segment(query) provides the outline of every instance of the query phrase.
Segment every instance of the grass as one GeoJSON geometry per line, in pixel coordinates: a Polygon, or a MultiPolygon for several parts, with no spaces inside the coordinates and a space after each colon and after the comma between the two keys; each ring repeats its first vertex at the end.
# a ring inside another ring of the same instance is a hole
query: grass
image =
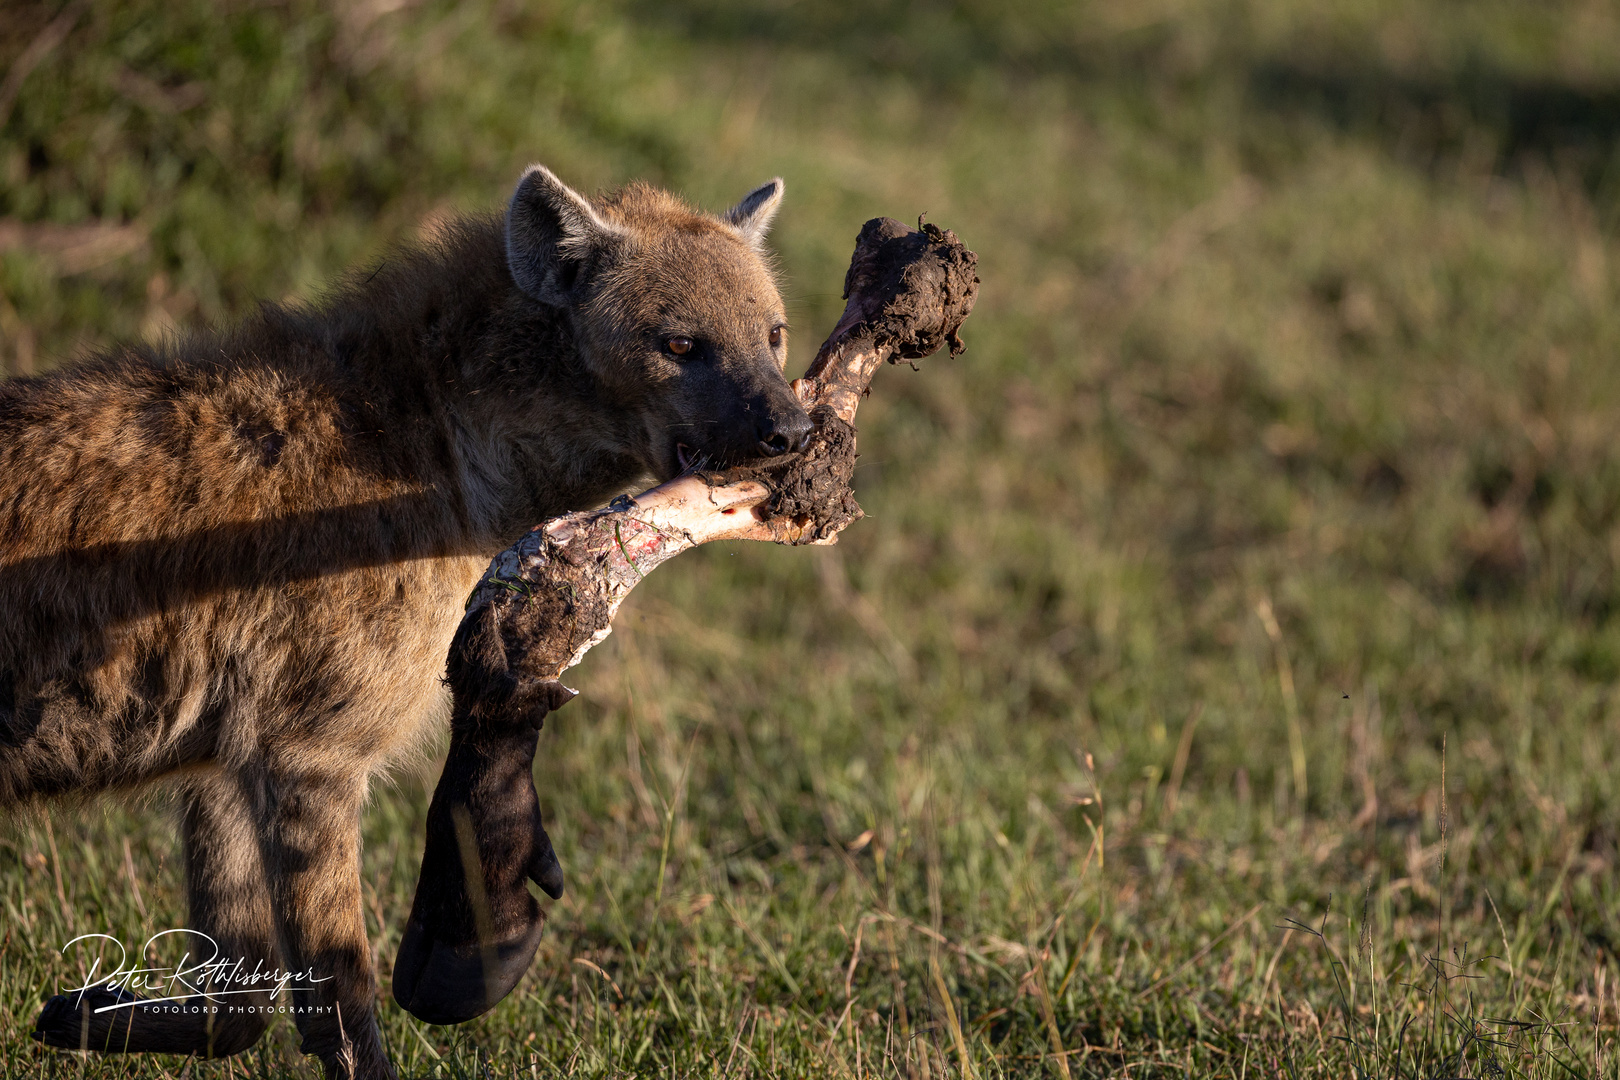
{"type": "MultiPolygon", "coordinates": [[[[531,974],[506,1003],[460,1030],[423,1028],[385,1001],[384,1033],[405,1075],[1379,1077],[1616,1075],[1620,830],[1620,546],[1619,15],[1605,2],[1157,1],[1131,5],[608,3],[135,3],[74,5],[60,41],[17,83],[17,61],[59,14],[55,4],[0,9],[0,344],[9,371],[41,369],[91,345],[234,316],[260,297],[304,296],[453,210],[497,204],[529,159],[586,188],[646,176],[717,208],[772,174],[789,181],[776,231],[800,366],[833,319],[852,237],[867,216],[930,214],[980,252],[984,287],[964,358],[884,373],[862,415],[861,500],[869,513],[831,553],[716,545],[653,575],[572,681],[584,694],[548,724],[536,779],[568,881],[531,974]]],[[[156,802],[128,809],[99,804],[16,818],[0,836],[0,1076],[312,1076],[286,1023],[235,1063],[58,1059],[26,1039],[41,995],[78,974],[61,943],[91,929],[135,940],[184,920],[174,834],[156,802]]],[[[380,788],[367,817],[366,899],[384,984],[415,877],[430,768],[380,788]]]]}

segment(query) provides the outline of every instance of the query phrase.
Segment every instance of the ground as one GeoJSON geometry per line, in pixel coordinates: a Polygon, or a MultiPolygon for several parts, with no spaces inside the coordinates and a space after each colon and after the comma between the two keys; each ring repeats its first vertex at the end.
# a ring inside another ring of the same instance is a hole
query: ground
{"type": "MultiPolygon", "coordinates": [[[[428,1029],[385,1002],[384,1035],[407,1076],[1342,1076],[1614,1076],[1620,849],[1620,578],[1620,281],[1620,9],[1601,2],[1169,0],[1132,4],[605,2],[134,3],[8,4],[0,16],[0,345],[8,372],[43,369],[87,346],[234,316],[260,298],[301,297],[460,209],[497,205],[531,159],[587,190],[643,176],[721,208],[773,174],[788,180],[775,232],[800,368],[836,315],[844,265],[863,220],[926,213],[978,250],[984,286],[961,358],[883,372],[861,415],[860,521],[828,552],[723,544],[679,558],[637,590],[612,637],[569,680],[583,695],[547,722],[536,780],[568,882],[531,973],[507,1003],[460,1030],[428,1029]]],[[[62,943],[92,930],[135,941],[183,920],[175,832],[158,800],[59,807],[0,826],[0,1076],[310,1076],[287,1022],[232,1064],[54,1058],[26,1038],[42,996],[79,975],[62,943]]],[[[378,789],[367,818],[367,903],[384,982],[412,892],[432,761],[378,789]]]]}

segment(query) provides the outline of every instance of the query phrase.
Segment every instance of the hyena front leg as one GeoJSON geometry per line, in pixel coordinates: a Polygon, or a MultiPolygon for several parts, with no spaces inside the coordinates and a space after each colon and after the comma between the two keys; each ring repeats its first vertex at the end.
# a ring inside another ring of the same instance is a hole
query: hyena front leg
{"type": "Polygon", "coordinates": [[[320,1056],[328,1078],[347,1080],[392,1080],[396,1076],[384,1053],[375,1021],[376,981],[365,932],[360,882],[360,815],[367,781],[364,774],[307,771],[294,774],[268,773],[260,791],[261,840],[284,966],[293,975],[292,1006],[304,1053],[320,1056]]]}
{"type": "Polygon", "coordinates": [[[185,965],[194,971],[172,989],[194,987],[203,993],[149,1004],[131,992],[102,989],[56,996],[47,1003],[36,1026],[35,1038],[55,1047],[113,1052],[163,1052],[218,1057],[238,1053],[253,1045],[267,1026],[273,988],[267,977],[279,966],[273,939],[274,923],[251,805],[237,780],[216,769],[191,779],[184,790],[182,827],[185,849],[190,931],[180,943],[190,956],[185,965]]]}

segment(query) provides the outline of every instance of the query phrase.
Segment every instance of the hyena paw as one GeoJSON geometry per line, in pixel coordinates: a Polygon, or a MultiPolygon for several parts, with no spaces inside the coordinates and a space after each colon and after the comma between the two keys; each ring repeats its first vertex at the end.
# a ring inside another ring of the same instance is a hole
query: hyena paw
{"type": "Polygon", "coordinates": [[[125,1034],[129,1028],[128,1008],[115,1008],[109,1012],[98,1012],[103,1008],[129,1005],[139,1000],[137,996],[123,989],[109,989],[100,986],[70,994],[53,996],[47,1000],[36,1022],[32,1037],[49,1046],[72,1050],[122,1050],[123,1045],[113,1045],[112,1037],[115,1027],[125,1034]]]}
{"type": "Polygon", "coordinates": [[[149,1052],[227,1056],[249,1048],[265,1027],[262,1018],[243,1016],[225,1018],[196,1000],[149,1003],[127,990],[100,986],[48,999],[36,1022],[33,1038],[49,1046],[70,1050],[90,1050],[110,1053],[149,1052]]]}

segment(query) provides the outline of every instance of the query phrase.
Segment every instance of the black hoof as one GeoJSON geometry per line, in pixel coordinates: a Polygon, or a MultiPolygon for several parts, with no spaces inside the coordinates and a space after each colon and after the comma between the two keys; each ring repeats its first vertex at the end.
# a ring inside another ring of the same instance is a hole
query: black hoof
{"type": "Polygon", "coordinates": [[[509,993],[532,963],[544,926],[544,918],[537,913],[527,930],[503,942],[481,947],[476,943],[459,946],[436,940],[429,931],[414,919],[408,922],[397,953],[393,974],[393,995],[399,1004],[417,1018],[433,1025],[459,1024],[489,1011],[509,993]]]}
{"type": "Polygon", "coordinates": [[[529,876],[553,900],[561,899],[564,891],[564,874],[545,829],[538,825],[538,814],[536,814],[537,845],[529,867],[529,876]]]}

